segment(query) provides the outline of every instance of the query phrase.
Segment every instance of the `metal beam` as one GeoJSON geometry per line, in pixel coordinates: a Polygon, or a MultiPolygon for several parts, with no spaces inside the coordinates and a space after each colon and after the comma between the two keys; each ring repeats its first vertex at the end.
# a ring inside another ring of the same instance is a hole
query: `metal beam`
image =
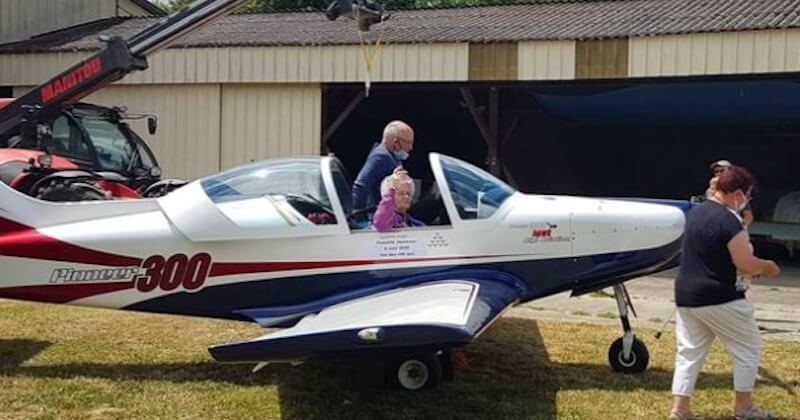
{"type": "MultiPolygon", "coordinates": [[[[500,145],[501,152],[505,147],[511,136],[518,124],[520,119],[520,112],[517,111],[511,124],[509,128],[504,135],[500,145]]],[[[506,165],[502,165],[501,161],[501,168],[506,180],[514,189],[519,189],[518,185],[506,165]]]]}
{"type": "Polygon", "coordinates": [[[482,136],[488,147],[488,139],[489,137],[488,130],[485,123],[477,111],[477,107],[473,96],[470,89],[466,87],[459,88],[459,89],[470,112],[482,136]]]}
{"type": "Polygon", "coordinates": [[[360,90],[358,94],[354,97],[348,105],[343,111],[330,126],[326,128],[324,133],[322,142],[328,148],[328,141],[335,132],[360,103],[364,99],[365,95],[364,90],[360,90]]]}
{"type": "Polygon", "coordinates": [[[499,124],[498,117],[499,112],[498,107],[498,95],[497,88],[493,86],[489,90],[489,122],[487,142],[488,148],[487,164],[491,173],[496,176],[500,176],[501,172],[500,166],[501,166],[498,156],[498,128],[499,124]]]}

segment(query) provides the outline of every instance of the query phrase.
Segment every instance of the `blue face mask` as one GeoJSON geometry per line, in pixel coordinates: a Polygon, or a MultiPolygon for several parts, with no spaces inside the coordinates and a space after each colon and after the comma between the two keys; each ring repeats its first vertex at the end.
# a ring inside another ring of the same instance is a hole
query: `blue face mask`
{"type": "Polygon", "coordinates": [[[397,159],[401,161],[405,161],[409,158],[409,154],[407,151],[400,149],[401,150],[394,151],[394,154],[397,159]]]}

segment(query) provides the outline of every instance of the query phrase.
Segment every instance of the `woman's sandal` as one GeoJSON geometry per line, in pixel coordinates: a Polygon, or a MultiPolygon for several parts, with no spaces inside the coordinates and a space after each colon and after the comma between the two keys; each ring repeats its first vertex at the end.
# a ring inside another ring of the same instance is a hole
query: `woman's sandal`
{"type": "Polygon", "coordinates": [[[698,420],[702,418],[697,416],[690,412],[686,413],[680,413],[676,411],[671,411],[669,416],[669,420],[698,420]]]}
{"type": "Polygon", "coordinates": [[[762,409],[755,406],[752,406],[746,410],[738,412],[735,412],[734,417],[735,420],[773,420],[778,418],[770,413],[762,409]]]}

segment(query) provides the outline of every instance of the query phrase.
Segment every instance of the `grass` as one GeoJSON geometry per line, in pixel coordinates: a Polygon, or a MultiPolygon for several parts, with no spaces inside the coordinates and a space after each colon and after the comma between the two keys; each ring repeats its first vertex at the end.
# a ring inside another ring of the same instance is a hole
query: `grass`
{"type": "Polygon", "coordinates": [[[596,315],[601,318],[611,319],[615,319],[619,318],[619,315],[615,313],[611,312],[604,312],[596,315]]]}
{"type": "Polygon", "coordinates": [[[582,310],[572,311],[572,315],[577,316],[590,316],[591,314],[585,311],[582,310]]]}
{"type": "MultiPolygon", "coordinates": [[[[502,318],[474,344],[465,348],[471,367],[456,374],[456,381],[424,393],[402,393],[353,381],[353,373],[365,371],[330,362],[309,363],[296,368],[272,364],[256,374],[249,373],[252,366],[229,366],[212,363],[204,348],[210,344],[257,336],[263,332],[251,324],[0,301],[0,419],[347,419],[621,419],[664,419],[670,403],[670,387],[674,353],[674,337],[669,333],[660,341],[653,340],[651,331],[638,332],[650,348],[651,366],[643,375],[627,376],[611,373],[606,360],[607,346],[620,335],[617,328],[513,318],[502,318]]],[[[756,400],[784,418],[799,415],[800,372],[797,368],[800,342],[767,341],[756,400]]],[[[716,343],[698,384],[694,410],[707,418],[730,418],[731,360],[716,343]]]]}

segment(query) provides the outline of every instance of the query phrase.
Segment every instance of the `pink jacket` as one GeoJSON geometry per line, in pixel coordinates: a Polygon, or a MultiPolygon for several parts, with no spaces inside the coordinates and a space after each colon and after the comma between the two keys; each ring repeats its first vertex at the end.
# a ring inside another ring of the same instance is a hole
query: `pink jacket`
{"type": "Polygon", "coordinates": [[[373,217],[373,226],[380,232],[384,232],[389,231],[395,228],[424,226],[425,224],[405,213],[400,213],[395,210],[395,189],[392,187],[382,198],[373,217]]]}

